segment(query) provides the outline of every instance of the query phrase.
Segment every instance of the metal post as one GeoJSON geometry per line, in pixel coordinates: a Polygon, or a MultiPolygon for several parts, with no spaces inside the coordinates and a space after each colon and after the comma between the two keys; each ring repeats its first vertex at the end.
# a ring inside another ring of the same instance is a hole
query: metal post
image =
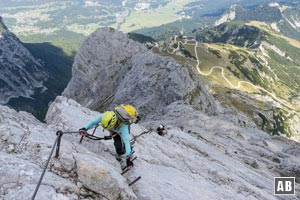
{"type": "MultiPolygon", "coordinates": [[[[92,137],[93,136],[96,130],[99,125],[96,125],[92,133],[92,137]]],[[[80,142],[78,143],[82,143],[82,142],[84,138],[84,136],[81,136],[80,142]]]]}
{"type": "Polygon", "coordinates": [[[63,133],[62,131],[57,131],[56,135],[57,135],[58,138],[57,139],[56,151],[55,158],[58,158],[59,156],[60,146],[61,140],[63,133]]]}
{"type": "Polygon", "coordinates": [[[47,168],[52,155],[54,151],[56,145],[58,141],[61,137],[63,133],[60,131],[58,131],[57,134],[58,135],[52,147],[51,152],[46,163],[41,176],[38,183],[36,188],[32,197],[32,200],[34,200],[38,191],[38,190],[40,186],[45,173],[47,168]]]}
{"type": "Polygon", "coordinates": [[[93,131],[92,135],[94,135],[94,134],[96,130],[99,125],[96,125],[93,131]]]}

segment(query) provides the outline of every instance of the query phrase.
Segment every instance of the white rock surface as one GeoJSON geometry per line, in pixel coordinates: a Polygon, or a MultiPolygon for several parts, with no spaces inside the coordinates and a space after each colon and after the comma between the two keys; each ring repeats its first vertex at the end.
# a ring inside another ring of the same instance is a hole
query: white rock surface
{"type": "Polygon", "coordinates": [[[222,24],[226,22],[229,22],[235,19],[236,13],[235,14],[236,5],[232,5],[229,10],[222,15],[219,19],[214,22],[214,26],[220,26],[218,25],[222,24]]]}
{"type": "Polygon", "coordinates": [[[63,94],[67,97],[72,98],[84,105],[91,108],[97,107],[103,99],[110,99],[109,95],[115,92],[125,74],[131,69],[132,65],[131,59],[135,54],[146,51],[146,48],[141,44],[129,39],[126,34],[111,28],[102,28],[104,29],[99,29],[90,35],[76,53],[75,59],[72,70],[72,78],[69,83],[63,94]]]}
{"type": "MultiPolygon", "coordinates": [[[[92,141],[84,138],[83,144],[79,144],[80,135],[64,135],[62,139],[60,155],[59,159],[52,158],[50,165],[39,190],[37,199],[60,199],[65,200],[86,199],[130,199],[149,200],[166,199],[179,200],[202,199],[206,200],[215,199],[298,199],[298,196],[286,196],[282,197],[273,195],[273,176],[295,176],[297,181],[296,186],[296,192],[299,196],[299,184],[300,180],[299,161],[300,150],[298,144],[281,137],[271,137],[263,132],[256,129],[238,127],[229,122],[216,117],[211,117],[191,108],[188,119],[181,114],[167,113],[161,120],[144,123],[144,126],[164,122],[168,128],[168,134],[164,137],[160,136],[154,132],[139,137],[134,144],[135,155],[139,157],[134,163],[134,168],[124,176],[120,175],[121,170],[119,164],[114,157],[115,153],[112,141],[92,141]],[[139,175],[143,178],[130,188],[126,183],[139,175]]],[[[0,106],[0,195],[2,200],[19,199],[30,199],[56,136],[55,132],[59,129],[70,130],[77,130],[98,114],[83,107],[74,101],[63,97],[58,97],[50,107],[47,117],[47,124],[40,123],[29,114],[22,112],[18,113],[4,106],[0,106]],[[15,151],[10,151],[13,144],[15,151]]],[[[131,134],[136,135],[147,129],[143,126],[132,125],[131,134]]],[[[101,136],[108,134],[97,128],[96,135],[101,136]]]]}
{"type": "MultiPolygon", "coordinates": [[[[125,179],[120,174],[120,169],[117,162],[112,154],[113,146],[109,145],[111,150],[101,156],[98,156],[109,148],[104,146],[98,149],[99,143],[91,143],[97,154],[84,147],[90,143],[89,141],[82,145],[77,144],[80,138],[76,133],[76,136],[64,135],[62,141],[60,155],[59,159],[52,158],[47,171],[37,195],[36,199],[46,200],[51,199],[69,199],[137,199],[132,190],[128,186],[125,179]],[[81,178],[89,175],[93,174],[95,182],[101,185],[97,188],[93,187],[94,185],[87,179],[81,178]],[[92,167],[102,168],[107,170],[106,176],[97,176],[97,171],[92,167]],[[96,157],[102,158],[96,162],[96,157]],[[93,166],[92,161],[98,164],[93,166]],[[101,178],[106,177],[106,182],[101,178]],[[87,158],[91,162],[85,162],[87,158]]],[[[52,123],[61,123],[56,126],[41,123],[30,114],[23,112],[17,112],[1,105],[0,110],[0,147],[0,199],[8,200],[15,199],[30,199],[37,184],[43,168],[56,137],[56,131],[60,129],[60,125],[67,122],[57,120],[52,123]]],[[[73,124],[72,128],[78,131],[78,120],[82,125],[88,121],[79,115],[90,115],[91,111],[86,114],[87,109],[82,108],[77,111],[74,107],[80,107],[75,101],[63,99],[62,104],[57,106],[57,116],[65,110],[59,108],[70,108],[74,109],[69,116],[68,122],[73,124]]]]}

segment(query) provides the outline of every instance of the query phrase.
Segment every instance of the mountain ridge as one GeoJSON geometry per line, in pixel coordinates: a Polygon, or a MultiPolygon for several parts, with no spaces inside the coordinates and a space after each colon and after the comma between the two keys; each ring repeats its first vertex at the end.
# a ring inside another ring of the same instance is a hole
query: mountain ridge
{"type": "Polygon", "coordinates": [[[270,25],[273,30],[286,36],[294,39],[298,40],[300,36],[300,9],[299,5],[288,6],[287,2],[282,1],[284,2],[278,3],[261,4],[254,7],[248,8],[243,7],[237,4],[233,6],[228,10],[224,12],[220,19],[215,22],[215,26],[219,25],[225,22],[236,21],[257,21],[264,22],[270,25]],[[226,16],[230,14],[230,17],[226,16]]]}
{"type": "Polygon", "coordinates": [[[1,21],[0,24],[3,29],[0,36],[0,52],[1,74],[1,90],[3,95],[0,100],[1,103],[6,103],[13,97],[17,97],[21,96],[25,97],[29,97],[34,93],[36,88],[43,88],[42,90],[46,89],[42,83],[47,80],[48,76],[46,71],[41,61],[34,58],[31,53],[27,50],[16,36],[8,30],[4,24],[1,21]]]}
{"type": "Polygon", "coordinates": [[[99,29],[86,40],[76,55],[73,67],[73,77],[62,95],[76,100],[88,107],[101,110],[108,108],[113,108],[116,104],[127,102],[135,105],[145,116],[149,114],[161,116],[165,111],[164,107],[174,102],[179,101],[183,103],[188,102],[197,108],[211,114],[217,113],[217,106],[199,79],[195,75],[195,70],[187,66],[176,63],[175,61],[155,54],[148,50],[141,44],[134,42],[125,34],[110,28],[99,29]],[[113,40],[104,40],[103,38],[113,37],[113,40]],[[90,53],[91,49],[95,49],[93,53],[90,53]],[[143,98],[147,98],[146,102],[143,98]]]}

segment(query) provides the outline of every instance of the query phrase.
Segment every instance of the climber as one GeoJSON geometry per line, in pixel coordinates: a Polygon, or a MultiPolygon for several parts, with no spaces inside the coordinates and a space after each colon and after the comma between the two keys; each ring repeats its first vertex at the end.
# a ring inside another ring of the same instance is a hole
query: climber
{"type": "Polygon", "coordinates": [[[167,129],[166,131],[165,126],[161,124],[162,125],[159,125],[157,129],[157,133],[161,136],[163,136],[167,134],[167,129]]]}
{"type": "Polygon", "coordinates": [[[126,167],[130,169],[133,167],[132,156],[133,153],[131,148],[130,141],[130,123],[137,123],[140,119],[136,110],[133,106],[120,104],[122,105],[116,107],[114,111],[108,111],[101,114],[98,117],[91,121],[85,126],[79,130],[83,136],[87,131],[93,127],[93,126],[100,125],[105,129],[109,131],[114,141],[114,146],[117,154],[116,159],[120,162],[122,169],[124,164],[123,160],[126,154],[126,167]]]}

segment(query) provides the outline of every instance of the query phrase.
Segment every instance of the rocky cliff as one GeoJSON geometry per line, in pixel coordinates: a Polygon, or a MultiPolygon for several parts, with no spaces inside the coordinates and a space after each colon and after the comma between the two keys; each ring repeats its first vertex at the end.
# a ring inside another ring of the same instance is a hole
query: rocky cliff
{"type": "Polygon", "coordinates": [[[90,108],[102,110],[106,108],[111,108],[119,103],[130,103],[136,106],[144,116],[157,115],[162,115],[166,112],[165,107],[174,102],[178,102],[191,105],[196,109],[212,114],[217,114],[217,104],[209,94],[206,88],[199,79],[195,68],[186,64],[180,64],[171,58],[155,54],[150,50],[148,50],[141,44],[129,39],[127,35],[123,33],[110,28],[104,28],[96,31],[86,40],[77,53],[73,67],[73,75],[72,79],[63,93],[64,96],[71,98],[90,108]]]}
{"type": "Polygon", "coordinates": [[[133,64],[131,60],[132,57],[140,52],[145,52],[146,48],[141,44],[129,39],[125,34],[110,28],[105,28],[98,30],[89,36],[84,43],[79,49],[76,55],[72,70],[72,78],[64,92],[63,95],[72,98],[86,106],[93,108],[97,107],[103,100],[110,100],[116,91],[120,83],[126,74],[131,69],[133,64]]]}
{"type": "Polygon", "coordinates": [[[0,17],[0,90],[1,94],[0,101],[1,104],[8,102],[10,98],[15,97],[23,96],[24,97],[30,97],[34,92],[35,88],[43,88],[43,82],[47,79],[48,75],[46,74],[45,69],[43,65],[39,60],[35,59],[14,34],[10,32],[2,22],[0,17]]]}
{"type": "MultiPolygon", "coordinates": [[[[273,176],[296,176],[296,193],[299,193],[299,156],[300,151],[296,143],[281,137],[272,137],[256,129],[243,129],[219,118],[209,116],[193,109],[186,105],[181,108],[188,111],[190,115],[194,116],[194,120],[188,120],[189,129],[180,129],[168,125],[168,135],[162,137],[153,132],[139,137],[134,144],[135,153],[138,158],[134,163],[134,169],[121,177],[119,164],[115,159],[112,141],[92,141],[84,138],[83,144],[79,144],[80,135],[63,135],[59,159],[52,158],[36,199],[43,200],[54,199],[73,200],[82,199],[86,200],[97,199],[114,200],[133,199],[149,200],[166,199],[179,200],[202,199],[298,199],[297,195],[284,198],[273,196],[273,176]],[[135,177],[141,175],[142,179],[129,188],[127,183],[135,177]]],[[[0,173],[0,195],[2,199],[10,199],[19,200],[30,199],[51,149],[57,130],[76,130],[95,117],[98,113],[83,107],[74,101],[63,97],[58,97],[50,106],[47,116],[47,124],[40,123],[30,114],[23,112],[17,112],[4,106],[0,106],[0,158],[1,162],[0,173]]],[[[146,130],[144,126],[132,125],[131,137],[146,130]]],[[[96,135],[101,136],[108,134],[98,128],[96,135]]],[[[168,120],[179,120],[176,116],[169,114],[168,120]]]]}
{"type": "MultiPolygon", "coordinates": [[[[104,141],[93,141],[86,138],[81,145],[79,134],[65,134],[62,139],[59,158],[52,158],[36,199],[90,200],[94,199],[105,200],[149,200],[166,199],[179,200],[202,199],[206,200],[215,199],[268,199],[298,199],[298,196],[273,196],[273,178],[279,176],[296,176],[296,194],[299,194],[300,179],[299,160],[300,151],[299,144],[280,136],[271,136],[253,126],[240,127],[234,124],[232,118],[236,113],[223,112],[219,115],[213,115],[224,109],[215,101],[199,78],[194,67],[176,62],[173,58],[157,55],[131,40],[124,34],[109,28],[97,30],[78,51],[74,65],[73,78],[63,94],[78,100],[84,105],[101,110],[119,103],[131,103],[137,106],[144,115],[144,121],[138,125],[131,125],[131,138],[144,131],[156,128],[157,124],[164,123],[169,131],[163,138],[153,131],[137,138],[133,148],[137,157],[132,170],[122,177],[120,166],[116,159],[112,140],[104,141]],[[142,179],[129,188],[128,183],[139,175],[142,179]],[[101,49],[113,52],[112,57],[101,49]],[[125,48],[129,45],[130,49],[125,48]]],[[[59,97],[50,105],[46,118],[46,123],[41,123],[28,113],[15,111],[4,106],[0,106],[0,158],[1,162],[0,173],[0,196],[4,199],[30,199],[34,190],[56,137],[56,130],[76,131],[99,114],[66,97],[59,97]]],[[[101,137],[110,133],[98,128],[95,134],[101,137]]]]}

